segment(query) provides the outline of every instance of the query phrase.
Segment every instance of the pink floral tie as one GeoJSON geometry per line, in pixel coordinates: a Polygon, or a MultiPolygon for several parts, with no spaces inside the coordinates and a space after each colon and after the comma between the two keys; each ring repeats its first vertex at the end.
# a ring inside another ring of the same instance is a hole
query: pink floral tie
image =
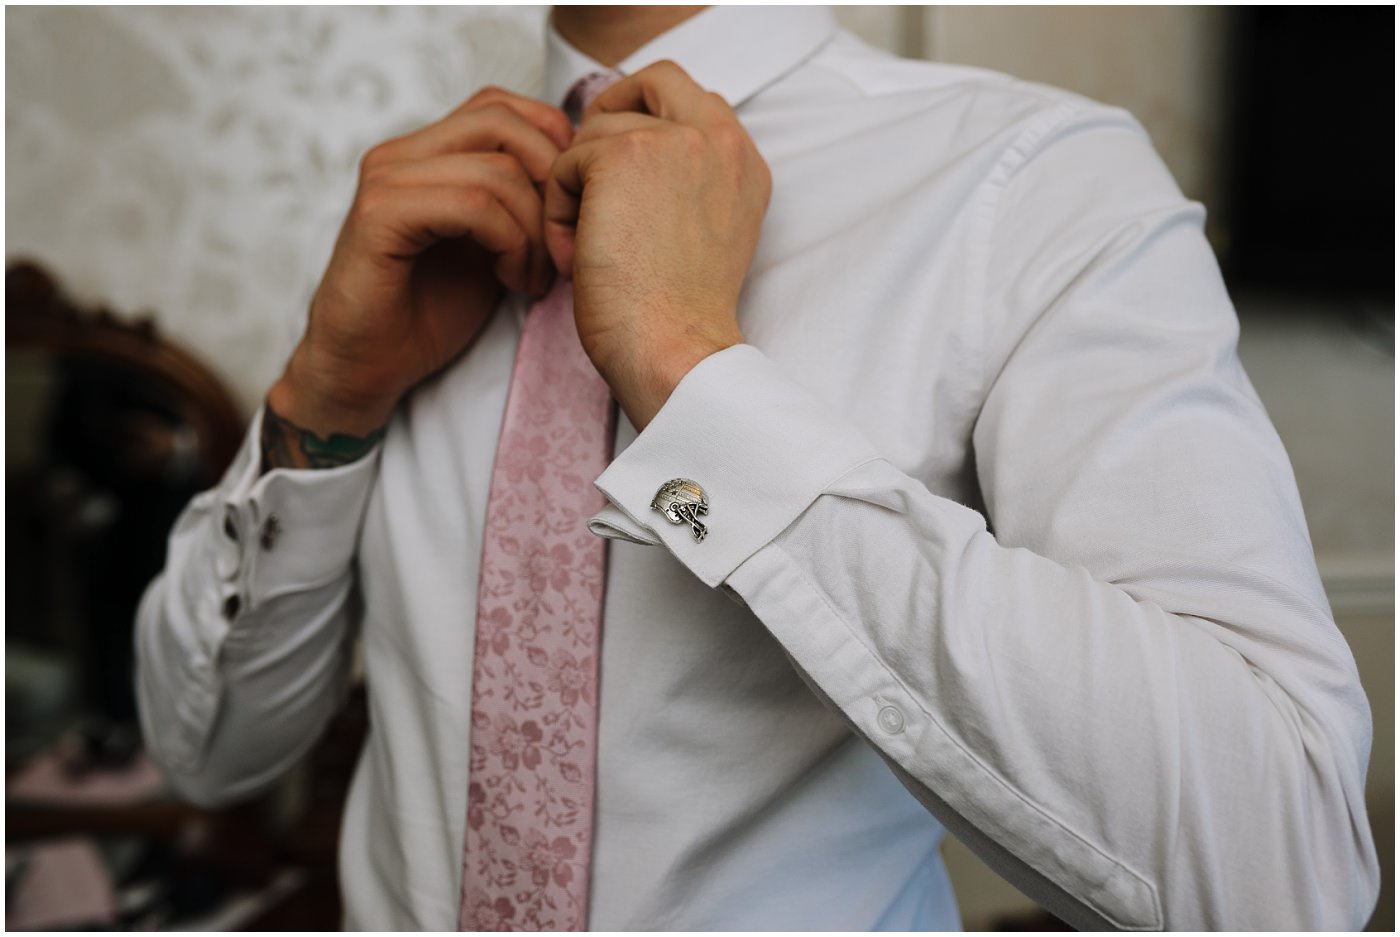
{"type": "MultiPolygon", "coordinates": [[[[597,684],[606,542],[588,532],[585,521],[604,505],[592,482],[606,467],[611,455],[614,410],[608,388],[581,348],[574,321],[571,285],[561,277],[527,315],[513,370],[489,493],[480,576],[472,694],[470,768],[459,930],[586,930],[593,820],[598,702],[597,684]]],[[[620,74],[592,74],[577,82],[564,105],[573,117],[620,74]]]]}

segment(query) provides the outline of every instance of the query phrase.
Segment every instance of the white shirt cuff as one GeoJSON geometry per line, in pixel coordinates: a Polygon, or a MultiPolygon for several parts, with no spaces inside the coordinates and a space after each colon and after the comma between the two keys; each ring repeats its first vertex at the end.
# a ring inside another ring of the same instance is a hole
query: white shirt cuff
{"type": "Polygon", "coordinates": [[[377,474],[380,446],[352,463],[328,469],[276,469],[261,473],[260,433],[264,410],[258,409],[244,445],[222,485],[222,514],[216,565],[221,578],[239,594],[239,612],[246,613],[283,594],[311,589],[344,575],[357,550],[364,509],[377,474]]]}
{"type": "Polygon", "coordinates": [[[752,345],[737,345],[704,358],[681,381],[660,411],[629,447],[619,454],[594,483],[611,503],[589,520],[589,529],[597,535],[647,544],[663,544],[708,586],[719,586],[737,567],[785,529],[836,479],[879,455],[857,428],[833,414],[832,408],[785,376],[771,360],[752,345]],[[697,543],[688,525],[673,524],[649,505],[661,486],[675,477],[694,480],[708,496],[707,538],[697,543]]]}

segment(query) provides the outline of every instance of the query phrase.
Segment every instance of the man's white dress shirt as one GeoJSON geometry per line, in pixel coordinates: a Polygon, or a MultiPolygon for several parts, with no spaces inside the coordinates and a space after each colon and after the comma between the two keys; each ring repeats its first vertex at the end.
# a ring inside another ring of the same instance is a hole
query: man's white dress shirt
{"type": "MultiPolygon", "coordinates": [[[[1235,355],[1237,322],[1202,231],[1202,207],[1185,199],[1128,113],[979,69],[900,60],[857,41],[820,9],[711,8],[655,40],[619,66],[624,73],[668,57],[732,103],[773,171],[774,193],[738,313],[747,342],[701,361],[641,436],[621,418],[614,462],[596,481],[610,501],[590,526],[609,538],[591,925],[594,929],[927,929],[959,924],[938,852],[942,822],[1030,895],[1076,926],[1281,929],[1360,926],[1374,904],[1379,876],[1362,800],[1371,724],[1352,659],[1327,610],[1287,457],[1235,355]],[[676,476],[697,480],[710,495],[709,537],[701,544],[648,508],[659,485],[676,476]]],[[[179,791],[198,801],[222,802],[266,786],[307,750],[344,696],[355,637],[362,638],[372,722],[347,805],[340,858],[349,927],[452,929],[456,920],[467,783],[470,685],[481,531],[497,436],[526,300],[512,295],[462,358],[403,402],[376,454],[336,470],[259,472],[257,421],[221,486],[194,499],[173,533],[167,569],[146,594],[139,620],[140,697],[147,738],[179,791]],[[261,536],[274,514],[281,536],[261,536]]],[[[550,32],[546,99],[598,66],[550,32]]]]}

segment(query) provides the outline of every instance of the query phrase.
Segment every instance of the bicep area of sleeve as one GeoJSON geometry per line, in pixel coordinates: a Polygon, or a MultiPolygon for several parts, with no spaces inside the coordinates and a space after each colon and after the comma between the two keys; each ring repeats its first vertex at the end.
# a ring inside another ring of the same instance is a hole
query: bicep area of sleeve
{"type": "Polygon", "coordinates": [[[1006,185],[988,255],[988,388],[973,436],[979,480],[997,541],[1086,567],[1102,580],[1129,586],[1163,560],[1208,560],[1281,577],[1325,608],[1288,456],[1235,354],[1239,325],[1202,226],[1205,210],[1182,196],[1142,130],[1122,112],[1105,109],[1051,133],[1006,185]],[[1133,537],[1123,537],[1123,517],[1133,518],[1133,537]]]}

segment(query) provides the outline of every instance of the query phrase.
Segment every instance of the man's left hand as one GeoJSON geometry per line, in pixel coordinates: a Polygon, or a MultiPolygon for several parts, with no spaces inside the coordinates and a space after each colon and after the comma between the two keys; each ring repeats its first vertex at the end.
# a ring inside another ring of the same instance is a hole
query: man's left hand
{"type": "Polygon", "coordinates": [[[676,63],[663,61],[641,70],[605,90],[588,108],[571,146],[556,159],[544,191],[545,241],[557,270],[573,279],[576,322],[583,347],[638,430],[649,422],[685,374],[707,355],[744,341],[736,320],[738,297],[759,237],[771,190],[770,171],[732,109],[719,95],[702,90],[676,63]]]}

